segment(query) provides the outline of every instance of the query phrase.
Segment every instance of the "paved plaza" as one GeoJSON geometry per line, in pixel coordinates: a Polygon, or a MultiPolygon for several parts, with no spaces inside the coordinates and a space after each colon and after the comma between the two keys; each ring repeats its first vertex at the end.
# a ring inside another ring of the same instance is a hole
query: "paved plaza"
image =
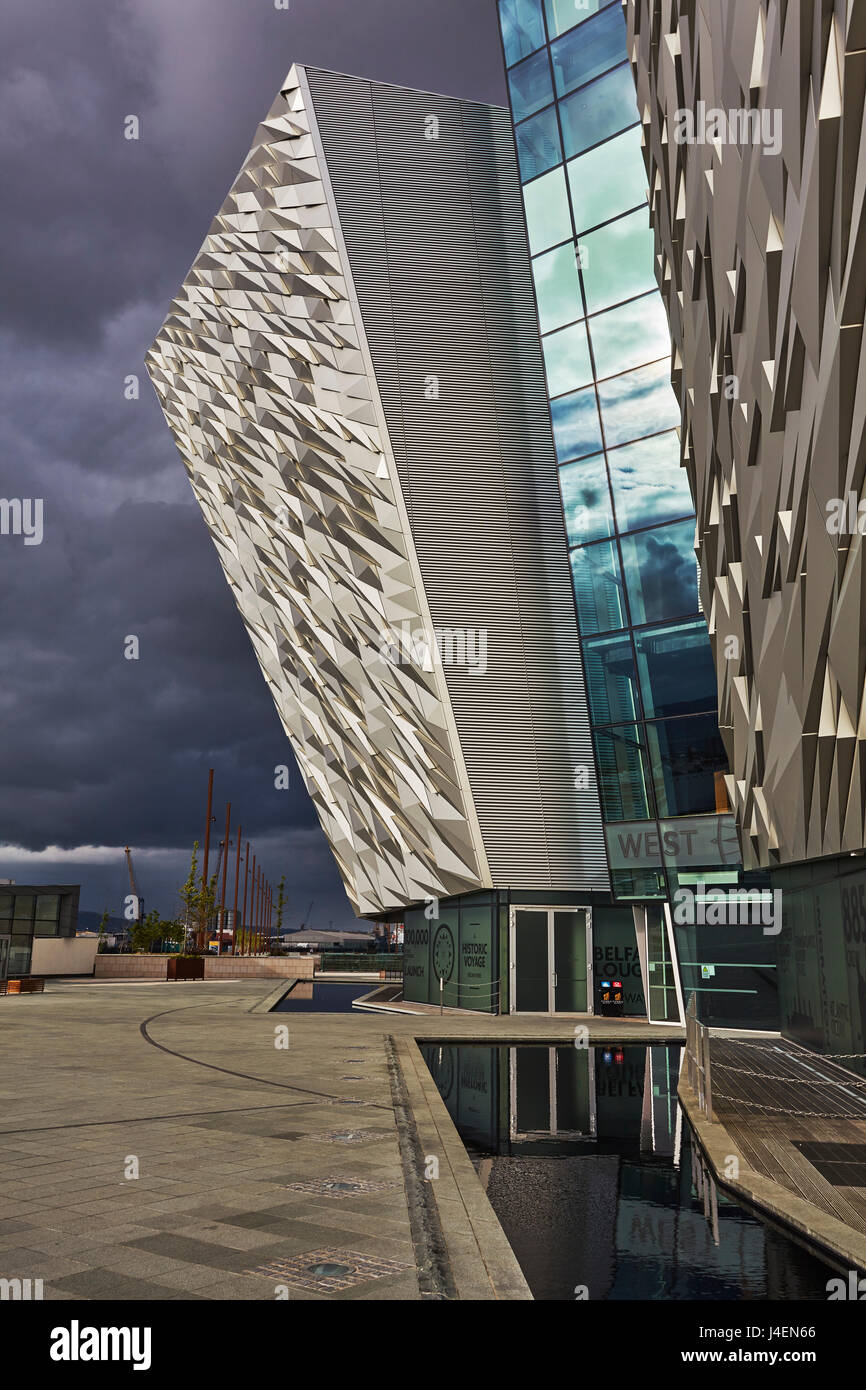
{"type": "MultiPolygon", "coordinates": [[[[272,980],[245,981],[131,984],[51,983],[43,996],[0,998],[0,1041],[4,1058],[0,1150],[0,1278],[42,1279],[45,1299],[314,1299],[529,1298],[529,1290],[413,1040],[418,1037],[567,1041],[575,1022],[463,1016],[269,1013],[277,993],[272,980]],[[429,1157],[437,1159],[438,1181],[424,1178],[429,1157]]],[[[640,1024],[619,1024],[615,1035],[647,1036],[640,1024]]],[[[593,1037],[613,1036],[613,1024],[593,1020],[593,1037]]]]}

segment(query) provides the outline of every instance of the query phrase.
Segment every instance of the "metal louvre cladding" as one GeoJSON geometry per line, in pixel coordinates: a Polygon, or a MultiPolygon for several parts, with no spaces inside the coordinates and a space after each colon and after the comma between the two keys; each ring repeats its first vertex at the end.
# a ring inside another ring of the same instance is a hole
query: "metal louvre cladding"
{"type": "Polygon", "coordinates": [[[483,887],[605,888],[607,877],[574,613],[509,122],[506,113],[297,67],[290,73],[148,356],[149,370],[354,908],[367,915],[483,887]],[[435,630],[469,654],[486,634],[486,659],[455,661],[437,654],[435,630]],[[440,139],[425,140],[424,116],[440,112],[440,139]],[[591,786],[574,790],[577,765],[590,769],[591,786]],[[439,376],[439,400],[425,396],[425,378],[439,376]],[[407,633],[431,640],[427,648],[407,650],[407,633]]]}

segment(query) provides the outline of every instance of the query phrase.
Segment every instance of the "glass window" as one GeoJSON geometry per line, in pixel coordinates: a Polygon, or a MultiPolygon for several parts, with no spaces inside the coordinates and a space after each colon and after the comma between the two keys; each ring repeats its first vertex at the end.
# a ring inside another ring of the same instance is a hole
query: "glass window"
{"type": "Polygon", "coordinates": [[[29,974],[31,962],[31,941],[29,937],[11,937],[7,966],[7,972],[9,977],[29,974]]]}
{"type": "Polygon", "coordinates": [[[595,17],[550,45],[557,93],[561,96],[599,76],[627,58],[626,25],[621,5],[613,4],[595,17]]]}
{"type": "Polygon", "coordinates": [[[676,427],[680,420],[679,407],[670,382],[670,364],[666,358],[663,362],[607,379],[598,386],[606,442],[609,448],[676,427]]]}
{"type": "Polygon", "coordinates": [[[664,359],[668,363],[671,356],[671,341],[668,323],[660,294],[655,291],[593,317],[589,322],[598,380],[664,359]]]}
{"type": "Polygon", "coordinates": [[[542,339],[544,352],[549,396],[555,397],[577,389],[593,381],[593,374],[585,323],[580,322],[542,339]]]}
{"type": "Polygon", "coordinates": [[[644,870],[613,870],[611,874],[611,885],[616,899],[636,898],[642,901],[650,898],[666,899],[668,895],[664,877],[660,871],[644,870]]]}
{"type": "Polygon", "coordinates": [[[555,108],[549,107],[516,127],[515,132],[521,179],[524,183],[561,163],[562,157],[555,108]]]}
{"type": "Polygon", "coordinates": [[[647,176],[642,156],[639,128],[632,128],[569,162],[568,172],[575,222],[578,233],[604,222],[632,208],[646,206],[647,176]]]}
{"type": "Polygon", "coordinates": [[[727,763],[715,713],[701,716],[660,721],[646,725],[654,787],[660,816],[684,816],[715,812],[717,776],[727,771],[727,763]]]}
{"type": "Polygon", "coordinates": [[[583,314],[582,301],[575,249],[572,243],[540,256],[532,262],[541,331],[546,332],[581,318],[583,314]]]}
{"type": "Polygon", "coordinates": [[[24,894],[16,893],[14,896],[13,914],[16,919],[21,920],[32,921],[35,907],[35,895],[31,894],[24,894]]]}
{"type": "Polygon", "coordinates": [[[625,607],[618,552],[614,540],[575,549],[570,555],[580,630],[584,636],[599,632],[614,631],[626,626],[625,607]]]}
{"type": "Polygon", "coordinates": [[[558,458],[562,461],[594,453],[601,450],[603,446],[594,386],[554,400],[550,404],[554,436],[558,458]]]}
{"type": "Polygon", "coordinates": [[[654,276],[654,242],[646,208],[641,209],[608,223],[602,228],[580,238],[588,312],[593,313],[630,299],[656,287],[654,276]]]}
{"type": "Polygon", "coordinates": [[[545,0],[546,6],[548,26],[551,37],[558,36],[586,19],[608,3],[608,0],[545,0]]]}
{"type": "Polygon", "coordinates": [[[510,67],[543,45],[545,41],[544,26],[540,0],[499,0],[499,14],[506,65],[510,67]]]}
{"type": "Polygon", "coordinates": [[[627,634],[613,636],[593,637],[584,642],[584,668],[592,722],[596,725],[626,722],[641,717],[637,694],[637,683],[631,641],[627,634]]]}
{"type": "Polygon", "coordinates": [[[628,821],[649,819],[653,816],[646,750],[637,723],[598,732],[594,734],[603,816],[606,821],[628,821]]]}
{"type": "Polygon", "coordinates": [[[570,159],[636,123],[638,119],[635,87],[630,64],[627,62],[561,101],[560,108],[566,159],[570,159]]]}
{"type": "Polygon", "coordinates": [[[39,894],[36,899],[36,908],[35,915],[37,920],[47,920],[56,921],[59,914],[60,899],[58,894],[39,894]]]}
{"type": "Polygon", "coordinates": [[[548,52],[545,48],[509,71],[508,78],[511,96],[514,123],[519,122],[551,103],[554,99],[548,57],[548,52]]]}
{"type": "Polygon", "coordinates": [[[0,919],[8,919],[12,914],[13,894],[6,892],[0,892],[0,919]]]}
{"type": "Polygon", "coordinates": [[[55,936],[59,935],[59,927],[56,919],[49,919],[43,920],[37,919],[34,928],[34,934],[38,937],[55,936]]]}
{"type": "Polygon", "coordinates": [[[530,249],[535,254],[573,237],[564,170],[559,167],[526,185],[523,190],[530,249]]]}
{"type": "Polygon", "coordinates": [[[629,604],[633,624],[638,625],[699,613],[697,563],[694,550],[695,522],[689,520],[622,537],[621,542],[629,604]]]}
{"type": "Polygon", "coordinates": [[[686,473],[679,465],[680,443],[677,431],[669,431],[634,443],[613,449],[608,453],[608,464],[619,529],[624,532],[692,515],[694,510],[686,473]]]}
{"type": "Polygon", "coordinates": [[[578,462],[569,464],[558,470],[569,543],[575,545],[612,536],[614,527],[607,476],[603,455],[599,454],[578,462]]]}
{"type": "Polygon", "coordinates": [[[706,622],[700,618],[693,621],[635,631],[634,640],[645,718],[665,718],[717,710],[717,685],[711,646],[706,622]]]}

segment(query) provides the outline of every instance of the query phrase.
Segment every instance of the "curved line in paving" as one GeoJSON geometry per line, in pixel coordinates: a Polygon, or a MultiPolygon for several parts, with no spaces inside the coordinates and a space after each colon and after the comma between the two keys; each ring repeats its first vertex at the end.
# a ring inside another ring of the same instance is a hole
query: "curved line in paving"
{"type": "MultiPolygon", "coordinates": [[[[139,1031],[146,1042],[171,1056],[198,1066],[252,1082],[329,1100],[341,1100],[346,1098],[335,1094],[267,1079],[205,1062],[173,1049],[155,1040],[148,1032],[148,1026],[160,1018],[191,1008],[207,1007],[208,1005],[197,1004],[160,1012],[151,1016],[140,1024],[139,1031]]],[[[370,1101],[366,1101],[365,1105],[393,1114],[393,1107],[370,1101]]],[[[219,1001],[225,1003],[231,1001],[219,1001]]]]}

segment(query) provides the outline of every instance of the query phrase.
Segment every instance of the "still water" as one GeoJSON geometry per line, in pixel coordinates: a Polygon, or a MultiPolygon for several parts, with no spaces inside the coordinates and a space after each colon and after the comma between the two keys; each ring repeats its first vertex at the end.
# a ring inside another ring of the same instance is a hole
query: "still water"
{"type": "Polygon", "coordinates": [[[276,1006],[273,1012],[313,1012],[326,1013],[351,1011],[353,1001],[369,993],[375,986],[368,980],[355,983],[342,983],[299,980],[276,1006]]]}
{"type": "Polygon", "coordinates": [[[536,1300],[648,1300],[754,1300],[827,1299],[826,1283],[837,1272],[731,1200],[706,1174],[676,1096],[680,1046],[512,1047],[422,1045],[421,1049],[536,1300]]]}

